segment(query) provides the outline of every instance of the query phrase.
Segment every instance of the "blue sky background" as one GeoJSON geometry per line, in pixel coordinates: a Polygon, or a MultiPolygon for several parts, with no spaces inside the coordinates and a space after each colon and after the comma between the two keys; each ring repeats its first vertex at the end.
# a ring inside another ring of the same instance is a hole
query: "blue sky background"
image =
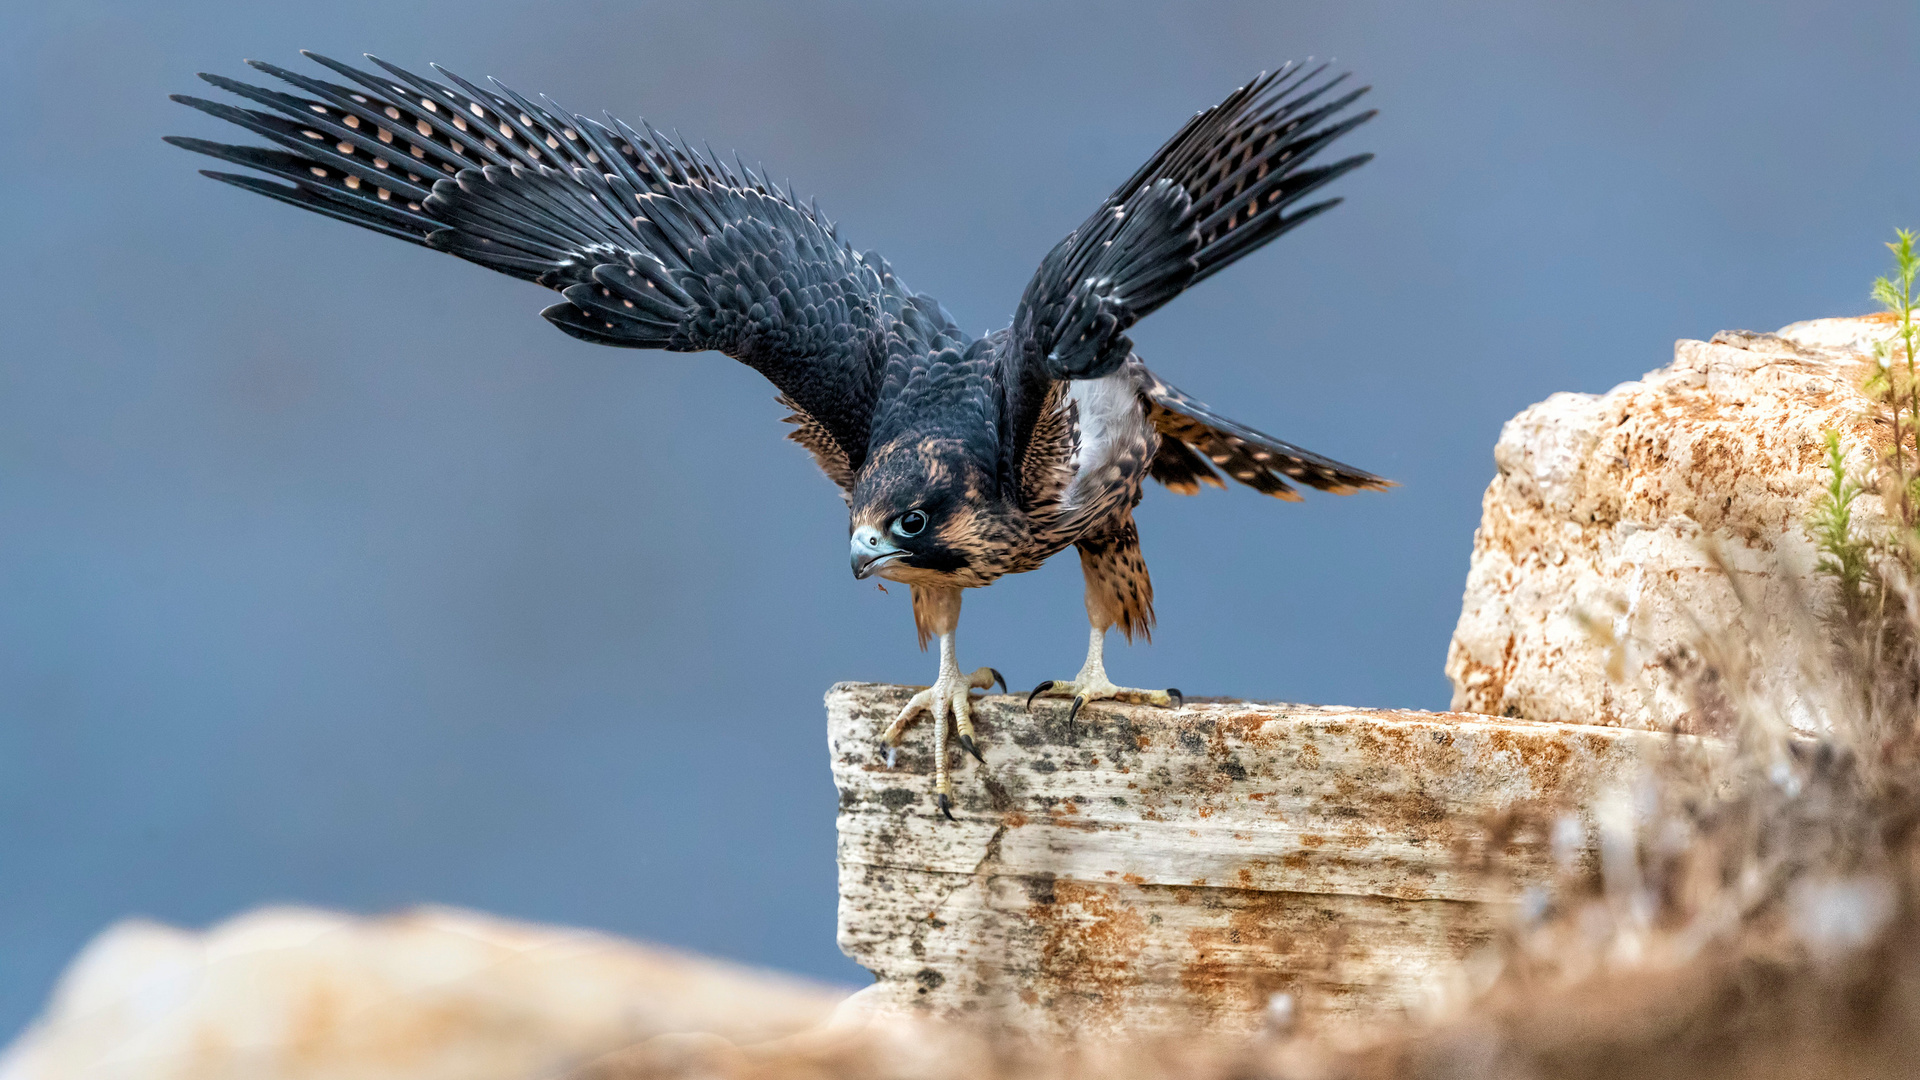
{"type": "MultiPolygon", "coordinates": [[[[1000,4],[348,3],[293,5],[68,1],[0,9],[0,319],[0,1038],[29,1019],[72,951],[112,919],[134,913],[199,926],[265,901],[301,901],[372,913],[426,900],[596,927],[859,985],[865,977],[834,948],[833,796],[822,736],[821,693],[841,678],[928,682],[936,665],[916,649],[904,589],[885,596],[847,573],[844,509],[782,427],[770,386],[725,358],[604,350],[567,339],[537,317],[542,290],[202,180],[161,134],[239,135],[164,99],[253,56],[299,67],[298,48],[495,76],[579,110],[646,118],[768,164],[977,332],[1002,325],[1039,257],[1184,120],[1266,66],[1331,55],[1372,85],[1381,117],[1345,141],[1380,158],[1338,185],[1348,203],[1173,303],[1133,336],[1169,380],[1243,421],[1401,481],[1392,493],[1284,504],[1241,490],[1182,499],[1155,488],[1137,514],[1160,608],[1155,645],[1109,652],[1118,681],[1276,700],[1444,708],[1442,665],[1500,423],[1555,390],[1600,391],[1668,361],[1673,339],[1863,311],[1891,229],[1920,226],[1920,8],[1906,0],[1830,5],[1737,2],[1000,4]]],[[[968,596],[961,662],[999,666],[1020,687],[1076,671],[1085,644],[1078,569],[1072,557],[968,596]]]]}

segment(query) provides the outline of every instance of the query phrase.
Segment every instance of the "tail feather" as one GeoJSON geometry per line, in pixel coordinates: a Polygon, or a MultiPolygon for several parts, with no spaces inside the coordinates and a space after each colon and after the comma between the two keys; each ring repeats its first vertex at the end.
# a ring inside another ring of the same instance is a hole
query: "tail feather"
{"type": "Polygon", "coordinates": [[[1145,379],[1140,393],[1150,421],[1162,437],[1161,447],[1150,467],[1150,475],[1180,494],[1197,494],[1200,483],[1223,486],[1207,461],[1237,481],[1263,493],[1294,502],[1300,497],[1288,479],[1334,494],[1350,494],[1359,490],[1382,490],[1396,485],[1378,476],[1286,442],[1226,418],[1143,369],[1145,379]]]}
{"type": "Polygon", "coordinates": [[[1186,443],[1171,435],[1164,434],[1149,467],[1149,472],[1153,479],[1179,494],[1188,495],[1198,494],[1202,484],[1217,488],[1224,488],[1224,483],[1204,458],[1186,443]]]}

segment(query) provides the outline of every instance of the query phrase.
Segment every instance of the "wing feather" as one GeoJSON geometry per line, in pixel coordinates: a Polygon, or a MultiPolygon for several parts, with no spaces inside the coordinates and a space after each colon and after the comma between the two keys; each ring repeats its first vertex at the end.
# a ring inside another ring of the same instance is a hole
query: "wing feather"
{"type": "Polygon", "coordinates": [[[228,172],[208,175],[254,192],[554,288],[566,299],[541,313],[570,335],[601,344],[683,351],[717,350],[748,364],[772,380],[798,419],[797,437],[844,488],[866,456],[872,416],[888,357],[923,357],[971,343],[937,304],[906,289],[881,258],[854,253],[815,206],[641,123],[639,130],[613,118],[598,122],[494,83],[490,90],[435,66],[444,83],[369,57],[375,72],[307,53],[346,83],[332,83],[254,61],[251,66],[301,91],[295,95],[206,74],[202,79],[266,111],[178,95],[175,99],[269,140],[277,150],[170,136],[173,144],[266,174],[272,181],[228,172]]]}
{"type": "MultiPolygon", "coordinates": [[[[1323,78],[1327,66],[1289,65],[1237,89],[1217,106],[1197,114],[1083,223],[1048,253],[1023,294],[1007,338],[1007,414],[1004,459],[1024,463],[1056,382],[1110,376],[1134,356],[1128,328],[1191,286],[1338,203],[1336,199],[1301,206],[1301,199],[1372,158],[1364,153],[1318,167],[1309,164],[1327,145],[1375,115],[1371,110],[1340,118],[1366,88],[1335,94],[1347,76],[1323,78]]],[[[1217,482],[1208,458],[1261,490],[1287,498],[1293,490],[1280,476],[1237,448],[1246,438],[1222,430],[1181,445],[1197,448],[1206,458],[1170,447],[1153,462],[1153,472],[1178,490],[1196,491],[1202,483],[1217,482]]]]}
{"type": "Polygon", "coordinates": [[[1047,255],[1022,297],[1013,325],[1021,361],[1045,379],[1085,379],[1106,376],[1128,360],[1133,348],[1124,331],[1184,290],[1337,203],[1337,199],[1294,209],[1300,199],[1372,158],[1366,153],[1313,169],[1306,166],[1326,145],[1375,115],[1370,110],[1321,127],[1367,92],[1362,87],[1309,109],[1347,78],[1319,79],[1327,68],[1290,65],[1241,87],[1219,105],[1198,114],[1086,220],[1047,255]]]}

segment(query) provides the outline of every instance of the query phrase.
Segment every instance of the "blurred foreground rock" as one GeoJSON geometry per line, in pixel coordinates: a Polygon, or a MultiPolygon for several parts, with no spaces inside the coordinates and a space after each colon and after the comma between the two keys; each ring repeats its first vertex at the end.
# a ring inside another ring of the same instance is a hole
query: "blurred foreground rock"
{"type": "Polygon", "coordinates": [[[734,1043],[755,1043],[816,1025],[831,1014],[843,993],[794,978],[670,952],[586,931],[513,922],[445,908],[428,908],[386,918],[364,919],[307,909],[256,910],[200,934],[133,919],[108,929],[88,946],[65,973],[45,1014],[0,1059],[0,1080],[518,1080],[554,1075],[601,1054],[665,1033],[705,1032],[734,1043]]]}
{"type": "MultiPolygon", "coordinates": [[[[1486,491],[1461,613],[1446,662],[1456,711],[1532,719],[1646,727],[1687,724],[1686,708],[1662,664],[1705,626],[1737,635],[1768,634],[1788,641],[1808,631],[1788,622],[1811,579],[1815,556],[1805,525],[1823,483],[1824,431],[1835,430],[1856,468],[1871,460],[1870,441],[1884,445],[1890,433],[1869,415],[1860,386],[1873,362],[1872,345],[1892,332],[1885,316],[1796,322],[1774,334],[1721,332],[1711,342],[1679,341],[1672,364],[1601,395],[1557,393],[1506,423],[1494,453],[1498,474],[1486,491]],[[1707,552],[1716,549],[1769,622],[1758,626],[1707,552]]],[[[1861,518],[1879,516],[1879,498],[1867,494],[1855,505],[1861,518]]]]}
{"type": "Polygon", "coordinates": [[[1582,825],[1558,839],[1569,859],[1587,859],[1596,800],[1629,784],[1662,737],[1618,728],[1511,722],[1451,714],[1200,701],[1178,711],[1100,702],[1083,709],[1069,733],[1063,702],[1038,703],[1029,718],[1018,697],[988,696],[973,711],[987,765],[957,755],[955,824],[941,819],[932,801],[931,741],[923,724],[913,728],[895,769],[886,768],[876,738],[909,696],[910,688],[840,683],[827,696],[833,772],[839,791],[840,947],[879,980],[847,1002],[849,1012],[983,1020],[1034,1033],[1092,1035],[1188,1027],[1247,1032],[1280,1018],[1317,1030],[1348,1030],[1418,1012],[1464,977],[1462,962],[1485,943],[1525,886],[1547,882],[1555,872],[1550,823],[1564,810],[1582,825]]]}

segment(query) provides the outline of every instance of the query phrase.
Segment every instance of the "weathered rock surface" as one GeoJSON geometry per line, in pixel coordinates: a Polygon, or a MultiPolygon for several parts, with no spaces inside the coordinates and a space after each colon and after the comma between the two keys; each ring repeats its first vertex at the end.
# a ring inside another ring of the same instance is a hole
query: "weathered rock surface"
{"type": "MultiPolygon", "coordinates": [[[[1872,363],[1872,344],[1892,332],[1886,318],[1875,317],[1797,322],[1772,335],[1729,331],[1708,342],[1680,340],[1672,364],[1602,395],[1558,393],[1507,422],[1494,453],[1499,473],[1485,492],[1462,609],[1446,662],[1456,711],[1533,719],[1642,727],[1689,726],[1684,703],[1661,662],[1706,627],[1738,635],[1769,634],[1791,645],[1795,629],[1783,617],[1810,582],[1815,556],[1805,525],[1823,483],[1824,431],[1837,430],[1850,461],[1863,466],[1889,433],[1870,417],[1859,387],[1872,363]],[[1715,549],[1770,623],[1758,626],[1708,553],[1715,549]]],[[[1879,517],[1879,499],[1867,495],[1857,504],[1861,516],[1879,517]]]]}
{"type": "Polygon", "coordinates": [[[794,978],[656,949],[601,934],[513,922],[450,909],[430,908],[385,918],[361,919],[316,910],[280,908],[251,912],[200,934],[138,920],[119,923],[96,938],[70,966],[44,1016],[0,1057],[0,1080],[439,1080],[520,1080],[553,1075],[590,1058],[664,1033],[707,1032],[739,1044],[775,1038],[815,1025],[829,1016],[845,994],[794,978]]]}
{"type": "Polygon", "coordinates": [[[1505,828],[1520,809],[1535,823],[1564,807],[1591,825],[1594,800],[1630,781],[1658,735],[1624,729],[1503,721],[1478,716],[1231,702],[1196,702],[1179,711],[1098,703],[1083,710],[1069,733],[1063,703],[1038,704],[1029,718],[1017,697],[985,697],[973,712],[988,764],[957,756],[955,823],[942,820],[932,802],[931,738],[917,725],[892,770],[877,750],[877,737],[911,692],[900,687],[840,683],[827,696],[833,774],[839,790],[840,945],[879,980],[847,1003],[850,1009],[980,1019],[1042,1034],[1082,1034],[1191,1026],[1244,1031],[1262,1025],[1275,994],[1285,994],[1299,1021],[1332,1029],[1401,1015],[1459,976],[1459,963],[1485,941],[1522,887],[1551,879],[1555,864],[1541,827],[1505,828]]]}

